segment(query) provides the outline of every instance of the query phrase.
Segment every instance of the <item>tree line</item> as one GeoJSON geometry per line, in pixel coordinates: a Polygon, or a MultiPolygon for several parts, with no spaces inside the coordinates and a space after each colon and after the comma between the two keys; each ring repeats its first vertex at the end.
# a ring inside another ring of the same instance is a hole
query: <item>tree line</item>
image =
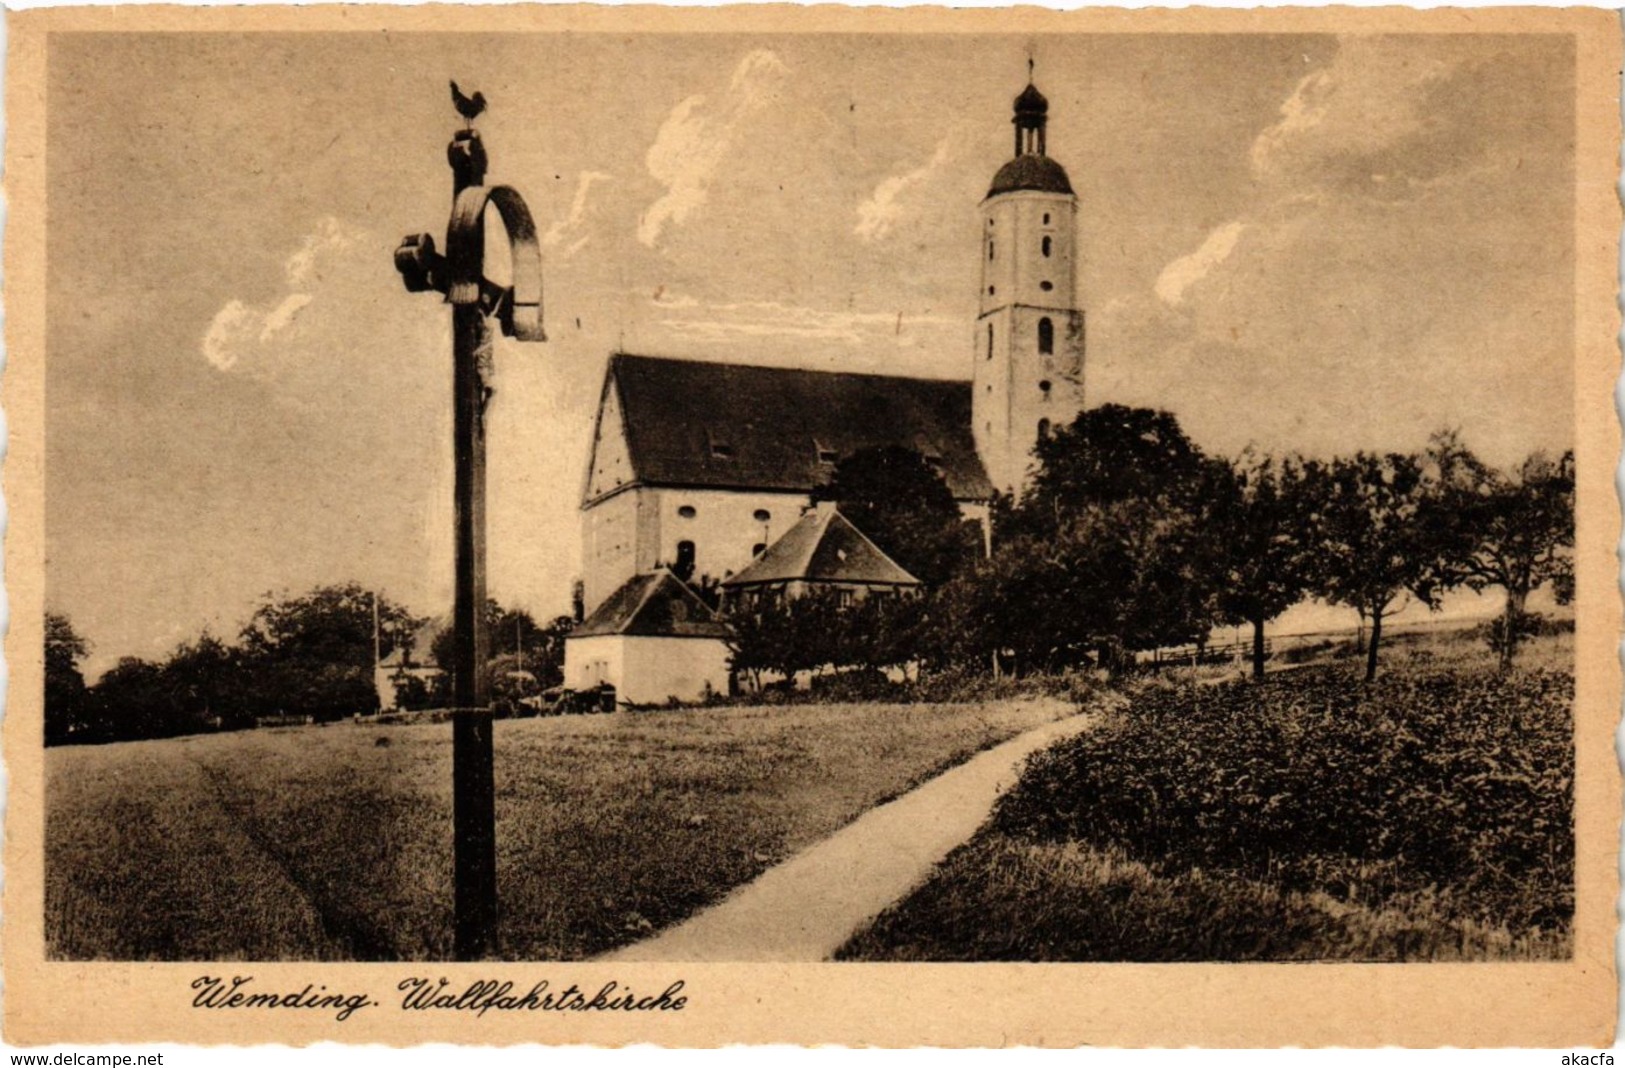
{"type": "Polygon", "coordinates": [[[1167,412],[1107,404],[1083,413],[1036,444],[1033,479],[1020,500],[994,500],[990,555],[931,464],[907,449],[865,450],[842,461],[815,497],[836,500],[856,525],[926,585],[918,597],[871,598],[843,611],[832,593],[790,601],[758,598],[729,607],[737,632],[735,668],[750,673],[903,665],[1033,675],[1089,666],[1119,672],[1143,650],[1205,644],[1216,627],[1250,626],[1253,673],[1264,674],[1267,626],[1290,607],[1313,596],[1354,609],[1369,626],[1364,677],[1376,677],[1384,621],[1412,600],[1436,609],[1444,592],[1457,588],[1503,590],[1507,606],[1489,634],[1504,669],[1538,620],[1526,608],[1530,593],[1546,585],[1566,604],[1573,591],[1574,455],[1533,454],[1509,471],[1481,462],[1454,431],[1440,431],[1420,452],[1359,452],[1326,460],[1248,451],[1231,458],[1206,455],[1167,412]]]}
{"type": "MultiPolygon", "coordinates": [[[[251,727],[265,717],[289,717],[323,722],[379,710],[373,658],[389,657],[398,652],[426,666],[450,663],[448,629],[427,650],[414,650],[413,643],[428,621],[384,595],[352,582],[321,586],[297,596],[266,596],[232,642],[205,632],[159,660],[124,656],[93,685],[85,681],[81,666],[92,648],[64,614],[47,613],[45,632],[45,728],[47,744],[128,740],[251,727]]],[[[492,657],[488,665],[495,695],[506,700],[562,680],[563,634],[574,621],[564,616],[543,628],[524,610],[509,610],[490,600],[486,608],[492,625],[492,657]]],[[[428,683],[402,670],[395,680],[403,706],[423,708],[449,703],[450,681],[446,672],[428,683]]]]}

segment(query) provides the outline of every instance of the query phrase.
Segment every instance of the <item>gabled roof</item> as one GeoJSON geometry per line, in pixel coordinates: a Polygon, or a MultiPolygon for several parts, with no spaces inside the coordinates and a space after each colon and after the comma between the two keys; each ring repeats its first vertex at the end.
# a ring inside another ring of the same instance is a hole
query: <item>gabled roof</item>
{"type": "Polygon", "coordinates": [[[573,638],[609,635],[727,638],[731,632],[709,607],[684,583],[668,570],[662,569],[654,572],[635,575],[612,594],[581,624],[567,636],[573,638]]]}
{"type": "Polygon", "coordinates": [[[640,484],[806,492],[828,480],[835,460],[867,447],[901,445],[931,454],[956,500],[986,500],[993,490],[976,450],[972,429],[972,391],[970,382],[763,367],[617,354],[610,359],[605,388],[617,390],[634,482],[640,484]]]}
{"type": "Polygon", "coordinates": [[[809,511],[757,559],[722,584],[729,589],[797,581],[821,584],[919,586],[921,581],[899,566],[833,506],[809,511]]]}

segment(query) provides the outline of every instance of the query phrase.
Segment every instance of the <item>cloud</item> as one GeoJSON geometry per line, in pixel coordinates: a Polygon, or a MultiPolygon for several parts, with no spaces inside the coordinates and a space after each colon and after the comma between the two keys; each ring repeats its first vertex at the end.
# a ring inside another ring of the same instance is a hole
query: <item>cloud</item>
{"type": "Polygon", "coordinates": [[[1280,120],[1259,133],[1251,148],[1250,159],[1255,173],[1267,172],[1282,148],[1298,136],[1320,124],[1326,117],[1326,98],[1330,95],[1333,82],[1330,71],[1322,69],[1303,77],[1279,110],[1280,120]]]}
{"type": "Polygon", "coordinates": [[[590,195],[595,184],[614,181],[612,174],[595,171],[580,171],[576,188],[568,213],[551,226],[542,237],[542,244],[550,248],[558,246],[567,238],[573,239],[564,251],[565,258],[569,258],[587,243],[589,235],[579,233],[587,218],[590,195]]]}
{"type": "Polygon", "coordinates": [[[1207,276],[1211,270],[1229,258],[1246,226],[1242,221],[1232,221],[1213,230],[1197,250],[1170,262],[1161,273],[1154,286],[1155,293],[1167,305],[1176,306],[1182,303],[1188,290],[1207,276]]]}
{"type": "Polygon", "coordinates": [[[322,218],[283,264],[283,276],[287,291],[263,302],[251,303],[240,298],[228,299],[212,318],[201,341],[201,355],[221,372],[261,372],[263,363],[286,335],[293,330],[307,308],[316,300],[316,294],[332,287],[331,273],[336,265],[348,266],[349,252],[365,239],[363,232],[332,217],[322,218]]]}
{"type": "Polygon", "coordinates": [[[306,292],[323,277],[321,269],[328,254],[345,251],[353,246],[359,234],[355,229],[347,227],[334,217],[329,216],[319,220],[313,232],[306,236],[300,247],[285,261],[284,271],[288,287],[293,290],[306,292]]]}
{"type": "Polygon", "coordinates": [[[734,147],[738,131],[746,120],[777,102],[790,72],[775,53],[768,50],[757,50],[746,54],[735,69],[728,87],[713,104],[705,95],[693,95],[676,105],[659,130],[644,160],[649,173],[667,189],[640,218],[637,237],[644,246],[656,247],[667,225],[684,223],[691,214],[707,202],[711,182],[734,147]]]}
{"type": "Polygon", "coordinates": [[[965,138],[966,130],[956,127],[943,137],[928,160],[920,166],[902,174],[889,177],[879,183],[870,197],[857,208],[858,221],[852,232],[866,243],[885,239],[909,211],[910,193],[926,183],[953,160],[965,138]]]}
{"type": "Polygon", "coordinates": [[[785,338],[826,340],[857,344],[890,336],[894,343],[906,347],[917,343],[911,332],[947,327],[958,331],[963,321],[949,316],[895,312],[864,312],[827,310],[766,301],[702,304],[687,297],[669,301],[656,298],[655,305],[670,310],[685,310],[692,314],[664,318],[663,326],[675,334],[695,340],[718,341],[751,338],[785,338]]]}

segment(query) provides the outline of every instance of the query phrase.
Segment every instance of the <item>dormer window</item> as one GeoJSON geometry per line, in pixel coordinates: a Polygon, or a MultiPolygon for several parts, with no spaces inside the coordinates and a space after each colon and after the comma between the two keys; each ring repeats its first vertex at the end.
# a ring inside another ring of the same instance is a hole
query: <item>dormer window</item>
{"type": "Polygon", "coordinates": [[[940,466],[943,459],[942,452],[924,433],[915,435],[914,448],[916,452],[932,466],[940,466]]]}
{"type": "Polygon", "coordinates": [[[713,458],[726,459],[731,459],[734,454],[733,446],[723,435],[713,428],[707,428],[706,434],[709,453],[713,458]]]}
{"type": "Polygon", "coordinates": [[[820,464],[834,465],[838,460],[838,452],[815,439],[814,444],[817,459],[820,464]]]}

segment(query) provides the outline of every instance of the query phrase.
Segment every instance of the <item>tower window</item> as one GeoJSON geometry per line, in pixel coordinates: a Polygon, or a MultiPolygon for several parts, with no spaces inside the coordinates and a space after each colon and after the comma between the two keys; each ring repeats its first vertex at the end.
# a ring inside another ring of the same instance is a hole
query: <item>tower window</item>
{"type": "Polygon", "coordinates": [[[995,287],[991,285],[988,288],[988,295],[995,295],[995,287]]]}
{"type": "Polygon", "coordinates": [[[1040,290],[1047,292],[1053,290],[1053,285],[1049,280],[1040,281],[1040,290]]]}
{"type": "Polygon", "coordinates": [[[680,517],[687,519],[694,518],[697,514],[695,506],[690,505],[683,505],[678,508],[677,513],[680,517]]]}
{"type": "Polygon", "coordinates": [[[686,581],[693,575],[695,564],[696,551],[695,542],[688,540],[677,542],[676,551],[676,560],[672,569],[679,579],[686,581]]]}
{"type": "Polygon", "coordinates": [[[1037,328],[1038,349],[1040,354],[1053,354],[1054,330],[1052,321],[1047,316],[1039,320],[1037,328]]]}
{"type": "Polygon", "coordinates": [[[994,328],[992,323],[987,324],[987,340],[986,359],[992,360],[994,353],[994,328]]]}
{"type": "Polygon", "coordinates": [[[766,547],[766,543],[757,543],[752,547],[751,554],[753,558],[761,556],[765,551],[766,547]]]}
{"type": "MultiPolygon", "coordinates": [[[[1052,239],[1048,235],[1042,238],[1041,246],[1042,254],[1046,258],[1051,256],[1052,252],[1052,239]]],[[[1046,220],[1047,223],[1047,215],[1046,220]]]]}
{"type": "Polygon", "coordinates": [[[771,519],[771,513],[765,509],[758,509],[753,513],[753,517],[756,521],[765,523],[771,519]]]}
{"type": "Polygon", "coordinates": [[[995,258],[995,246],[994,242],[990,240],[988,243],[988,258],[991,263],[995,258]]]}
{"type": "Polygon", "coordinates": [[[1044,400],[1049,401],[1052,387],[1051,381],[1046,379],[1040,381],[1038,385],[1044,400]]]}
{"type": "MultiPolygon", "coordinates": [[[[1049,213],[1043,213],[1042,220],[1043,225],[1050,225],[1051,217],[1049,213]]],[[[1046,238],[1046,255],[1048,254],[1047,247],[1048,241],[1046,238]]]]}
{"type": "Polygon", "coordinates": [[[1042,418],[1038,424],[1038,434],[1039,440],[1048,440],[1051,430],[1051,421],[1047,418],[1042,418]]]}

